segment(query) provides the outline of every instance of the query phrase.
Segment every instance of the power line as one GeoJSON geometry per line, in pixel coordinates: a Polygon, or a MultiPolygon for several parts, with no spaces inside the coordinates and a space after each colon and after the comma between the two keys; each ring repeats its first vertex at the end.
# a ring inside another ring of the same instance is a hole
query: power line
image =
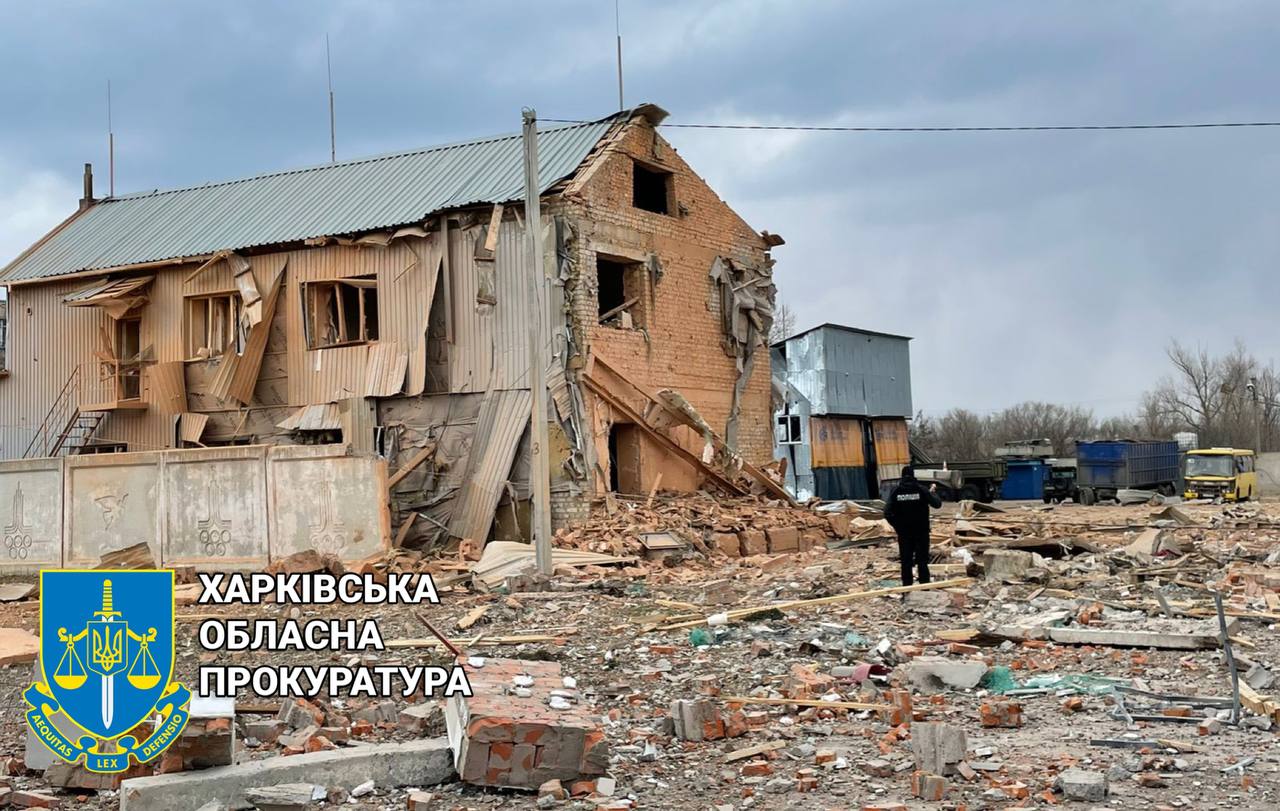
{"type": "MultiPolygon", "coordinates": [[[[734,130],[878,133],[946,133],[969,132],[1032,132],[1055,131],[1116,131],[1250,128],[1280,127],[1280,121],[1243,121],[1235,122],[1162,123],[1148,124],[1033,125],[1001,126],[835,126],[701,123],[661,123],[661,127],[674,128],[734,130]]],[[[574,124],[592,123],[586,120],[572,119],[543,118],[543,122],[574,124]]]]}

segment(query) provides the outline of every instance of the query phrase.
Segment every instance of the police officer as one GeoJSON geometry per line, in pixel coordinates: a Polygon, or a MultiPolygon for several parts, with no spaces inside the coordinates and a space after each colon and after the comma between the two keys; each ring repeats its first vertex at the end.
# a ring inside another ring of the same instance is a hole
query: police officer
{"type": "Polygon", "coordinates": [[[927,490],[916,478],[913,469],[909,464],[903,468],[900,480],[887,499],[884,517],[897,532],[901,563],[901,579],[904,586],[913,585],[913,565],[917,567],[920,584],[929,583],[930,508],[942,508],[941,498],[936,493],[936,484],[931,484],[927,490]]]}

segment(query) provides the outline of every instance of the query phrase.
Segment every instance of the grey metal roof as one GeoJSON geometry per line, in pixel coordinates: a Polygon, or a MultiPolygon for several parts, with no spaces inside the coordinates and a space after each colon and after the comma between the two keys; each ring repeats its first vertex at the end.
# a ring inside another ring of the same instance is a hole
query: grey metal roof
{"type": "MultiPolygon", "coordinates": [[[[419,222],[435,212],[470,205],[523,199],[522,136],[514,134],[185,188],[134,194],[102,200],[70,220],[44,241],[0,271],[0,281],[28,280],[143,263],[385,228],[419,222]]],[[[542,130],[539,134],[539,179],[542,192],[574,172],[609,128],[632,113],[624,112],[593,122],[542,130]]]]}

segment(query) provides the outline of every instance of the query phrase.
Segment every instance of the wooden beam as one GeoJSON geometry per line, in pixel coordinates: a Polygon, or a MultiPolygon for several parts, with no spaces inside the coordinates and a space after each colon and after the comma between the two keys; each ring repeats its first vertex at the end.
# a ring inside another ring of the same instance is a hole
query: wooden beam
{"type": "Polygon", "coordinates": [[[814,699],[768,698],[735,696],[721,696],[717,699],[725,703],[767,705],[789,705],[855,710],[891,710],[895,708],[891,705],[856,702],[834,701],[827,701],[814,699]]]}
{"type": "Polygon", "coordinates": [[[603,323],[615,315],[636,305],[639,301],[639,297],[632,297],[621,304],[611,309],[599,316],[598,323],[603,323]]]}
{"type": "Polygon", "coordinates": [[[401,467],[396,472],[391,478],[388,483],[388,491],[390,492],[402,480],[411,472],[432,456],[433,456],[436,450],[436,442],[433,440],[422,448],[401,467]]]}
{"type": "Polygon", "coordinates": [[[746,495],[742,489],[719,473],[702,462],[699,458],[688,451],[666,435],[650,426],[641,415],[606,389],[603,385],[589,377],[583,377],[584,381],[590,390],[633,423],[658,443],[703,473],[727,493],[733,495],[746,495]]]}

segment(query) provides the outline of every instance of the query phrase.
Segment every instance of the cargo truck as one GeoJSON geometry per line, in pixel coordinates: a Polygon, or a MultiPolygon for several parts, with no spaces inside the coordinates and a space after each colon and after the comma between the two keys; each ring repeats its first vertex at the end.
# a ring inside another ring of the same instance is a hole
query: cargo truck
{"type": "Polygon", "coordinates": [[[1180,470],[1179,448],[1175,441],[1106,440],[1078,442],[1076,480],[1080,504],[1090,505],[1100,501],[1116,499],[1118,492],[1123,489],[1153,490],[1169,497],[1176,493],[1180,470]]]}

